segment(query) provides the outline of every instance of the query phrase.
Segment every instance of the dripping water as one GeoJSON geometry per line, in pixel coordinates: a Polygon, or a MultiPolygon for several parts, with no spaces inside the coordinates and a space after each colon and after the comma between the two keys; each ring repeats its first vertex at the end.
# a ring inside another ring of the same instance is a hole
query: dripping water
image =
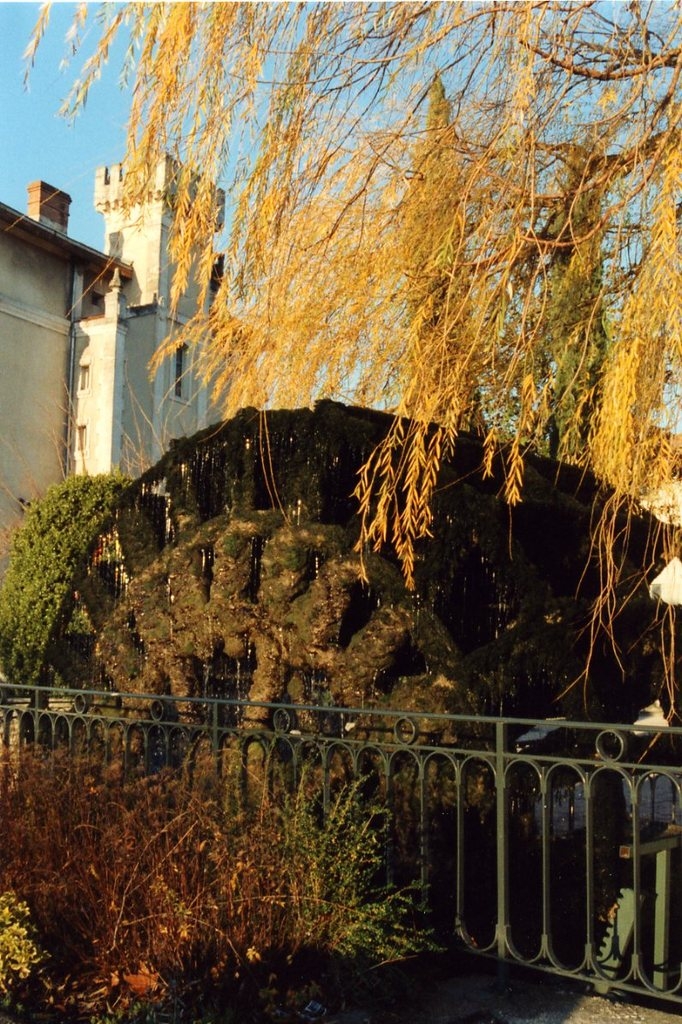
{"type": "Polygon", "coordinates": [[[251,539],[251,544],[249,576],[244,593],[246,599],[254,603],[258,601],[258,594],[260,587],[262,563],[262,556],[265,544],[265,538],[260,535],[254,535],[251,539]]]}
{"type": "Polygon", "coordinates": [[[138,665],[140,670],[146,660],[146,645],[137,628],[137,623],[134,611],[131,609],[127,617],[127,627],[130,634],[133,647],[138,657],[138,665]]]}
{"type": "Polygon", "coordinates": [[[121,546],[117,529],[115,528],[100,536],[90,562],[90,572],[94,571],[110,595],[116,602],[127,593],[130,577],[125,567],[123,551],[121,546]]]}
{"type": "Polygon", "coordinates": [[[159,550],[162,550],[175,539],[175,531],[171,511],[171,498],[166,489],[166,481],[165,477],[150,484],[146,483],[142,484],[136,506],[139,511],[143,513],[150,524],[159,550]]]}
{"type": "MultiPolygon", "coordinates": [[[[248,637],[244,639],[243,653],[236,656],[226,655],[222,639],[215,644],[211,657],[204,660],[202,674],[202,697],[241,701],[248,698],[257,661],[255,644],[248,637]]],[[[221,724],[237,724],[243,716],[243,709],[229,705],[221,708],[221,724]]]]}
{"type": "Polygon", "coordinates": [[[317,549],[312,548],[307,550],[306,565],[304,576],[305,581],[309,583],[313,582],[319,578],[321,567],[323,563],[323,554],[317,549]]]}
{"type": "Polygon", "coordinates": [[[215,554],[213,544],[207,544],[199,547],[200,570],[200,584],[205,602],[209,602],[214,573],[213,569],[215,561],[215,554]]]}
{"type": "Polygon", "coordinates": [[[432,609],[444,623],[463,652],[467,654],[476,648],[498,639],[506,629],[514,614],[511,586],[497,570],[477,544],[457,563],[452,566],[449,578],[438,584],[433,592],[432,609]]]}

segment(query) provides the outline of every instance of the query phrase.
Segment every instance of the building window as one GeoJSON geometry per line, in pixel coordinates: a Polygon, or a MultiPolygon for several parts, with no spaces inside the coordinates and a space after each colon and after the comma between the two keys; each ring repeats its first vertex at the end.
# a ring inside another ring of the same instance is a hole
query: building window
{"type": "Polygon", "coordinates": [[[177,346],[175,353],[174,370],[174,396],[178,398],[186,398],[187,394],[187,380],[186,382],[188,348],[186,344],[182,344],[177,346]]]}
{"type": "Polygon", "coordinates": [[[122,257],[123,243],[123,234],[119,231],[109,233],[109,243],[108,254],[113,257],[119,259],[122,257]]]}
{"type": "Polygon", "coordinates": [[[91,355],[89,345],[84,348],[80,358],[78,368],[78,383],[77,381],[78,392],[84,392],[89,390],[91,382],[90,375],[91,355]]]}
{"type": "Polygon", "coordinates": [[[86,455],[88,442],[88,430],[86,424],[78,424],[76,430],[77,451],[80,456],[86,455]]]}

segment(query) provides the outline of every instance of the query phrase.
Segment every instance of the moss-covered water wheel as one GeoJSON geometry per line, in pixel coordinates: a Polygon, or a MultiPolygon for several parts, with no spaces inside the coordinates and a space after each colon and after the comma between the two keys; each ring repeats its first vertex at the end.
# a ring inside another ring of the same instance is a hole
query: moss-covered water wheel
{"type": "MultiPolygon", "coordinates": [[[[600,580],[589,560],[589,526],[597,491],[591,480],[555,463],[529,460],[523,502],[512,510],[499,499],[501,477],[482,475],[480,443],[474,436],[462,436],[440,479],[434,508],[433,539],[421,545],[414,592],[407,591],[391,548],[364,556],[369,581],[360,581],[357,508],[352,495],[359,468],[388,427],[389,416],[325,402],[313,409],[259,414],[247,409],[231,420],[178,443],[128,491],[114,525],[78,581],[77,623],[51,651],[52,666],[69,685],[109,684],[119,690],[343,704],[357,707],[372,702],[439,711],[545,716],[561,714],[628,721],[655,689],[661,660],[650,624],[655,613],[643,584],[617,621],[619,647],[629,655],[619,661],[606,640],[593,649],[588,685],[569,688],[587,664],[589,610],[600,580]]],[[[648,523],[635,521],[628,538],[633,573],[642,571],[648,523]]]]}

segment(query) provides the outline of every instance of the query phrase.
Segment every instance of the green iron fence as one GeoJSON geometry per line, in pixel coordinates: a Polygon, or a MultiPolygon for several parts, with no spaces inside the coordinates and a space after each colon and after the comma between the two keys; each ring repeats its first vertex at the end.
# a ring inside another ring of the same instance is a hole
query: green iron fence
{"type": "Polygon", "coordinates": [[[294,782],[306,769],[318,781],[325,803],[341,782],[360,776],[364,791],[383,798],[391,809],[392,833],[385,864],[389,879],[399,884],[417,880],[425,886],[437,934],[477,954],[587,981],[603,992],[612,988],[682,1003],[682,889],[680,874],[682,839],[682,729],[579,722],[456,716],[378,708],[349,708],[89,691],[67,692],[38,687],[0,693],[0,718],[5,746],[18,753],[25,744],[98,754],[128,772],[150,773],[165,767],[190,766],[200,758],[212,759],[218,772],[238,765],[247,798],[251,780],[283,773],[294,782]]]}

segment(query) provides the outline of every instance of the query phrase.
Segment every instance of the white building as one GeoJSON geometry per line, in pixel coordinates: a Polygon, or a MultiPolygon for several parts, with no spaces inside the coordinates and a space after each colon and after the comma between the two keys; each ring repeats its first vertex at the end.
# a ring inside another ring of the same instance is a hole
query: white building
{"type": "Polygon", "coordinates": [[[41,181],[29,185],[27,215],[0,203],[0,440],[0,539],[19,519],[22,506],[69,473],[102,473],[118,468],[132,477],[157,460],[171,438],[192,434],[220,416],[210,405],[207,391],[193,371],[197,352],[179,344],[154,374],[149,371],[152,357],[166,337],[172,337],[196,310],[197,290],[191,285],[171,318],[168,301],[172,271],[167,256],[171,214],[168,198],[173,188],[173,164],[169,159],[160,165],[146,205],[125,215],[122,203],[122,167],[118,165],[96,171],[95,208],[103,214],[106,241],[103,253],[68,238],[69,196],[41,181]]]}

